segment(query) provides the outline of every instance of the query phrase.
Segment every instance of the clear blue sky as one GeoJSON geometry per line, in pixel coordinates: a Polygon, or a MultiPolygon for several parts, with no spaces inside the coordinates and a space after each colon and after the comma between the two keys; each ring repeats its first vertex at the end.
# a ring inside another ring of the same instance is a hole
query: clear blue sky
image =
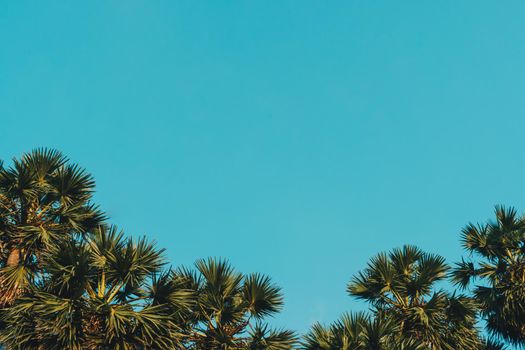
{"type": "Polygon", "coordinates": [[[225,256],[240,270],[266,272],[286,291],[286,310],[272,323],[304,331],[313,320],[332,321],[343,311],[365,307],[345,294],[345,283],[376,253],[408,242],[456,261],[462,254],[457,235],[464,223],[491,218],[493,205],[501,203],[525,209],[524,182],[525,78],[525,1],[222,1],[14,1],[0,0],[0,158],[7,160],[37,146],[56,147],[87,168],[98,180],[97,200],[116,223],[131,234],[146,234],[163,246],[174,264],[189,264],[200,257],[225,256]]]}

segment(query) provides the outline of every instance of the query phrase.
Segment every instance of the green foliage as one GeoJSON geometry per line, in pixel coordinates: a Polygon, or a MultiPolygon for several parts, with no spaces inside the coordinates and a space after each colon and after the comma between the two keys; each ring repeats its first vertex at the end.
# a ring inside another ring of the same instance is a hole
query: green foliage
{"type": "Polygon", "coordinates": [[[198,261],[194,269],[166,270],[163,251],[144,238],[134,239],[106,223],[105,215],[90,201],[95,187],[93,178],[81,168],[71,163],[58,151],[39,149],[14,160],[11,168],[0,165],[0,342],[6,349],[61,349],[118,350],[151,349],[290,350],[296,341],[295,333],[285,330],[273,330],[262,322],[265,317],[272,316],[281,310],[283,303],[281,291],[266,276],[258,274],[244,275],[237,272],[225,261],[212,259],[198,261]]]}
{"type": "Polygon", "coordinates": [[[365,269],[354,277],[347,287],[350,295],[366,301],[372,306],[375,317],[381,320],[393,321],[398,327],[394,343],[404,347],[407,341],[415,341],[428,348],[439,349],[478,349],[480,345],[478,333],[475,326],[476,320],[476,305],[474,301],[466,296],[450,294],[440,290],[434,290],[435,283],[445,279],[448,267],[441,256],[426,253],[413,246],[406,246],[401,249],[394,249],[388,254],[382,253],[373,258],[365,269]]]}
{"type": "Polygon", "coordinates": [[[452,273],[453,281],[462,288],[469,288],[475,279],[479,279],[481,284],[473,286],[473,293],[480,306],[482,314],[486,321],[487,329],[493,336],[501,338],[515,345],[525,345],[525,217],[517,215],[516,209],[497,206],[495,210],[496,220],[479,225],[469,224],[462,230],[462,245],[471,254],[474,260],[463,260],[456,265],[452,273]]]}
{"type": "Polygon", "coordinates": [[[398,336],[401,330],[400,325],[391,318],[376,316],[376,317],[363,313],[356,313],[354,314],[345,314],[331,326],[325,327],[318,323],[313,326],[311,330],[304,338],[302,345],[302,349],[307,350],[422,350],[427,348],[422,344],[412,339],[403,339],[398,336]]]}
{"type": "Polygon", "coordinates": [[[525,346],[525,220],[514,209],[496,208],[496,220],[480,225],[468,224],[462,232],[462,243],[473,259],[463,260],[450,270],[443,257],[409,246],[378,254],[349,283],[347,293],[370,304],[370,313],[347,313],[327,327],[316,322],[300,342],[293,331],[270,328],[266,322],[282,310],[284,301],[282,291],[265,274],[241,274],[225,260],[212,258],[197,261],[193,267],[168,268],[162,250],[145,238],[132,238],[107,223],[107,218],[92,201],[95,183],[91,175],[55,150],[37,149],[14,160],[9,168],[0,163],[0,345],[7,349],[133,350],[152,349],[198,350],[290,350],[299,347],[305,350],[505,350],[502,340],[512,344],[525,346]],[[447,292],[435,286],[449,277],[461,288],[471,290],[471,296],[447,292]],[[480,314],[485,322],[491,338],[481,338],[476,326],[480,314]]]}
{"type": "Polygon", "coordinates": [[[65,156],[56,150],[38,149],[23,155],[21,159],[13,159],[13,164],[10,168],[0,167],[0,286],[0,305],[9,305],[28,287],[37,280],[43,264],[42,256],[45,251],[58,245],[64,240],[69,240],[73,234],[82,235],[101,224],[106,217],[91,201],[94,185],[94,179],[77,165],[71,164],[65,156]]]}
{"type": "Polygon", "coordinates": [[[195,305],[191,310],[190,314],[183,318],[188,321],[186,329],[186,349],[230,350],[237,349],[280,350],[291,349],[296,340],[294,333],[286,330],[273,330],[261,322],[265,317],[272,316],[280,311],[283,305],[283,298],[280,288],[274,285],[267,276],[256,274],[244,275],[234,270],[226,260],[208,259],[196,261],[194,270],[182,268],[172,274],[172,279],[183,286],[195,296],[195,305]]]}
{"type": "Polygon", "coordinates": [[[88,239],[79,241],[72,239],[47,252],[47,263],[45,273],[40,281],[34,285],[10,307],[4,310],[3,317],[6,327],[0,334],[0,341],[12,349],[144,349],[158,349],[175,348],[177,344],[177,329],[170,316],[162,307],[153,303],[147,292],[150,280],[149,276],[160,271],[163,264],[161,253],[150,243],[142,239],[135,241],[130,238],[126,238],[114,228],[99,227],[88,239]]]}

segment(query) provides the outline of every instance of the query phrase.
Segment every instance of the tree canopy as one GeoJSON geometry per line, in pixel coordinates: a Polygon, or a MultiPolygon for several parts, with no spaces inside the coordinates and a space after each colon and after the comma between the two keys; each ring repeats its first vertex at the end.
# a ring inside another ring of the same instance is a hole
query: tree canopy
{"type": "Polygon", "coordinates": [[[290,329],[273,329],[268,321],[284,308],[284,296],[281,289],[265,273],[240,273],[226,259],[208,258],[197,260],[193,266],[170,266],[162,249],[146,237],[129,236],[110,223],[107,215],[92,201],[96,183],[89,173],[56,150],[40,148],[13,159],[9,167],[0,163],[0,345],[7,349],[133,350],[138,349],[211,350],[421,350],[425,349],[446,350],[505,349],[504,343],[525,347],[525,218],[512,208],[496,207],[496,219],[483,224],[468,224],[461,233],[461,242],[469,256],[450,267],[442,256],[408,245],[375,255],[348,283],[347,294],[368,304],[369,312],[342,312],[340,319],[327,326],[316,322],[302,338],[290,329]],[[458,289],[447,288],[451,281],[458,289]]]}

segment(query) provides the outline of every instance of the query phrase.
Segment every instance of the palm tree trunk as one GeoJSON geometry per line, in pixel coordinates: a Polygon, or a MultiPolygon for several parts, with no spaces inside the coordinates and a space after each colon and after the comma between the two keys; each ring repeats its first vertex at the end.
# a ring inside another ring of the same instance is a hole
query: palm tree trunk
{"type": "MultiPolygon", "coordinates": [[[[0,307],[4,307],[11,304],[16,298],[20,291],[17,284],[13,287],[6,287],[5,284],[4,276],[0,276],[0,307]]],[[[9,267],[17,266],[20,262],[21,258],[21,250],[17,248],[13,248],[10,252],[6,264],[9,267]]]]}
{"type": "Polygon", "coordinates": [[[20,249],[16,248],[13,248],[9,254],[7,261],[7,266],[15,266],[19,264],[20,260],[20,249]]]}

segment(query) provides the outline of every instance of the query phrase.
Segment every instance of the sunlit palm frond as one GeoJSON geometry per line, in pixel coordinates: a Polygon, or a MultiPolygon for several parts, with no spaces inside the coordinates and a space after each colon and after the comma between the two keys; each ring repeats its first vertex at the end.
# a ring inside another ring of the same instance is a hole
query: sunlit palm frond
{"type": "Polygon", "coordinates": [[[282,309],[283,303],[283,297],[280,288],[271,283],[271,279],[267,276],[255,273],[256,274],[251,274],[245,277],[244,284],[244,299],[247,305],[247,308],[252,315],[257,318],[261,318],[278,312],[282,309]]]}
{"type": "Polygon", "coordinates": [[[515,209],[496,205],[495,212],[495,219],[479,225],[470,224],[463,230],[462,237],[465,249],[474,256],[471,261],[458,263],[452,274],[453,280],[463,288],[469,287],[476,278],[481,281],[480,285],[474,286],[473,291],[474,296],[481,309],[481,313],[486,322],[486,327],[490,334],[516,345],[525,345],[525,219],[517,214],[515,209]]]}
{"type": "Polygon", "coordinates": [[[67,165],[60,167],[49,180],[49,183],[52,189],[49,195],[63,206],[68,206],[82,201],[85,202],[91,198],[95,186],[95,182],[92,176],[83,169],[76,165],[67,164],[67,165]]]}
{"type": "Polygon", "coordinates": [[[37,181],[41,184],[47,182],[49,177],[65,164],[69,161],[59,150],[44,148],[37,148],[30,152],[23,155],[22,160],[23,164],[30,170],[37,181]]]}

